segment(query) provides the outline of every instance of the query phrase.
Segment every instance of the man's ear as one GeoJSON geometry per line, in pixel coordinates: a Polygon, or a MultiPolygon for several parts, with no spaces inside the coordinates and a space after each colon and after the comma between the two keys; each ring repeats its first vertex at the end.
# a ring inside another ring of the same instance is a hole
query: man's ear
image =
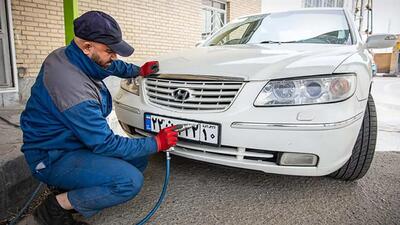
{"type": "Polygon", "coordinates": [[[91,54],[91,49],[93,46],[90,42],[86,41],[84,42],[83,42],[82,46],[82,50],[84,54],[90,56],[91,54]]]}

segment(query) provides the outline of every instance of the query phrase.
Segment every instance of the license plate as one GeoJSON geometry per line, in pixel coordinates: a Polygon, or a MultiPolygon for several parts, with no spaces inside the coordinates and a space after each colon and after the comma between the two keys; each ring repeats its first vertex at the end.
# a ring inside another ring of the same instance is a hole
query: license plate
{"type": "Polygon", "coordinates": [[[195,126],[187,130],[178,133],[179,138],[201,143],[213,145],[220,145],[220,124],[206,122],[189,120],[174,118],[153,114],[145,113],[144,118],[144,127],[146,131],[158,133],[163,128],[175,125],[182,124],[195,124],[195,126]]]}

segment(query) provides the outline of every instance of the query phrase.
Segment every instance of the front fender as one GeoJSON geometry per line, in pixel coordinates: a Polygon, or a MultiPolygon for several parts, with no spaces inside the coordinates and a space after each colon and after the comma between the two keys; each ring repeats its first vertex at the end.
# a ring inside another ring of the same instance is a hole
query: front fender
{"type": "Polygon", "coordinates": [[[358,100],[361,101],[368,99],[368,97],[372,80],[372,57],[369,52],[365,49],[361,49],[357,52],[346,59],[336,68],[334,73],[355,73],[357,76],[357,84],[356,95],[358,100]]]}

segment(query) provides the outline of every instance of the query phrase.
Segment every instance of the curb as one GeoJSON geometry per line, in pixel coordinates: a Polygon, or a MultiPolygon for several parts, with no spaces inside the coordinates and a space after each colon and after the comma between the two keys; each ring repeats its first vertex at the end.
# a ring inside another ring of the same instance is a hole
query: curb
{"type": "Polygon", "coordinates": [[[8,218],[15,216],[31,195],[31,194],[37,186],[39,182],[32,177],[30,170],[21,151],[22,141],[22,133],[19,127],[19,118],[22,110],[18,108],[8,109],[2,108],[0,111],[1,120],[0,121],[0,222],[8,218]]]}
{"type": "Polygon", "coordinates": [[[38,181],[33,178],[23,155],[20,151],[21,144],[17,144],[10,147],[9,145],[3,145],[0,148],[0,151],[5,150],[1,148],[7,147],[11,150],[9,151],[10,157],[5,157],[5,160],[0,160],[0,220],[8,218],[16,214],[23,205],[27,200],[33,191],[39,183],[38,181]]]}

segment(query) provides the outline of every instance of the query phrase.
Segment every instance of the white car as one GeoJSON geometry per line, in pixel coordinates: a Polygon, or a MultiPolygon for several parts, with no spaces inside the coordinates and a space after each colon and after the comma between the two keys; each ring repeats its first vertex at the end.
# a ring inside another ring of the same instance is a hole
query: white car
{"type": "Polygon", "coordinates": [[[369,168],[374,154],[377,131],[377,121],[374,103],[370,94],[372,73],[372,57],[367,48],[387,47],[394,44],[393,36],[388,35],[372,36],[364,43],[355,27],[351,16],[342,9],[310,9],[248,16],[237,19],[226,25],[198,47],[156,58],[160,63],[160,73],[146,78],[123,80],[119,92],[114,98],[116,115],[124,130],[132,137],[153,135],[163,128],[175,124],[194,124],[193,128],[179,134],[180,140],[172,154],[193,159],[217,164],[286,175],[317,176],[329,175],[337,179],[352,180],[363,177],[369,168]]]}

